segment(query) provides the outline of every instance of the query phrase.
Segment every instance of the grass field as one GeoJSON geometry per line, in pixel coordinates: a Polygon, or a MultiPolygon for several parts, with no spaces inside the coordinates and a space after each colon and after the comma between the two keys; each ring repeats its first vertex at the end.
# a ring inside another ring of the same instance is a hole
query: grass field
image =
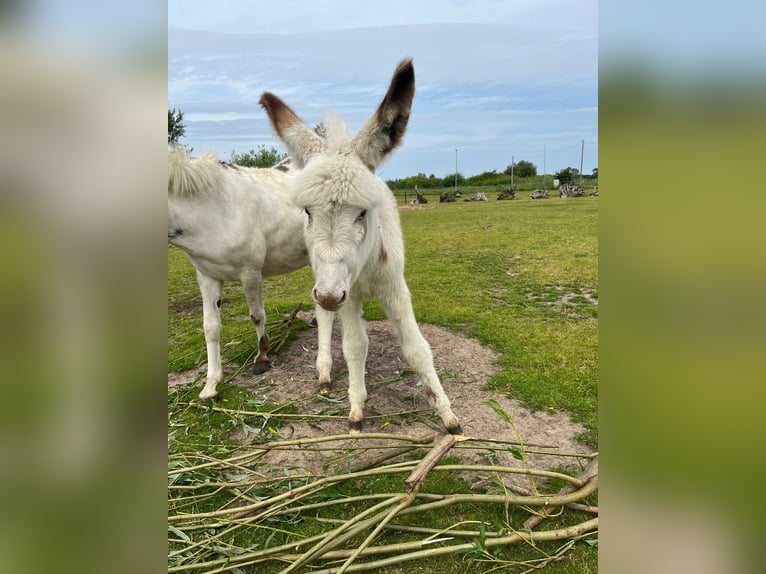
{"type": "MultiPolygon", "coordinates": [[[[488,383],[489,387],[520,400],[532,410],[564,411],[587,429],[578,440],[598,450],[597,389],[598,199],[590,197],[567,199],[529,200],[526,192],[511,201],[495,201],[495,188],[486,189],[490,202],[438,203],[438,193],[422,208],[400,211],[407,253],[406,273],[418,322],[438,325],[473,338],[499,352],[501,369],[488,383]]],[[[168,248],[169,337],[168,372],[195,368],[205,361],[200,299],[191,265],[178,249],[168,248]]],[[[169,452],[171,456],[197,449],[210,454],[235,451],[227,436],[239,421],[223,413],[204,413],[188,407],[198,388],[169,390],[169,452]]],[[[241,287],[231,283],[224,291],[222,346],[231,371],[251,360],[255,341],[241,287]]],[[[266,313],[271,320],[279,319],[301,302],[310,310],[311,271],[304,269],[291,275],[267,279],[265,289],[266,313]]],[[[499,564],[476,562],[478,554],[429,559],[387,568],[386,573],[439,571],[443,573],[484,572],[499,564]]],[[[548,564],[545,572],[576,573],[597,572],[596,548],[580,542],[567,553],[567,559],[548,564]]],[[[537,550],[517,546],[495,553],[505,561],[521,561],[540,556],[538,551],[555,552],[558,546],[552,543],[537,550]]],[[[481,506],[462,509],[462,520],[485,520],[502,528],[503,517],[481,506]]],[[[253,402],[243,390],[225,384],[224,405],[233,409],[253,402]]],[[[444,473],[431,483],[432,492],[462,492],[468,487],[444,473]]],[[[376,300],[365,303],[365,319],[372,320],[385,318],[376,300]]],[[[364,486],[367,492],[388,492],[394,487],[384,477],[364,486]]],[[[272,544],[286,535],[255,533],[249,543],[272,544]]],[[[251,572],[278,572],[283,565],[261,565],[251,572]]],[[[312,535],[310,525],[294,526],[301,535],[312,535]]],[[[507,572],[522,572],[527,566],[507,566],[507,572]]],[[[558,524],[565,525],[576,518],[562,515],[558,524]]],[[[340,485],[334,495],[347,496],[340,485]]],[[[466,198],[475,191],[463,190],[466,198]]]]}

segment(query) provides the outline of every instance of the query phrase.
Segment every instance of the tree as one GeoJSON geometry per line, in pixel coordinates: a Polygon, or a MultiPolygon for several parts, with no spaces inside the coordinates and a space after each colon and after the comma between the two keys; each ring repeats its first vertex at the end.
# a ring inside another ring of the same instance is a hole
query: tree
{"type": "Polygon", "coordinates": [[[573,182],[578,175],[579,177],[579,170],[570,166],[559,171],[554,174],[554,178],[559,180],[561,184],[573,182]]]}
{"type": "MultiPolygon", "coordinates": [[[[455,172],[444,177],[441,182],[443,187],[454,187],[456,179],[455,172]]],[[[457,175],[457,185],[465,185],[465,179],[463,175],[458,172],[457,175]]]]}
{"type": "Polygon", "coordinates": [[[272,146],[267,147],[261,144],[257,151],[253,150],[240,154],[232,151],[231,158],[231,163],[249,167],[267,168],[272,167],[287,157],[287,153],[280,153],[277,149],[272,146]]]}
{"type": "MultiPolygon", "coordinates": [[[[536,165],[531,162],[524,160],[520,160],[513,165],[513,175],[520,177],[532,177],[537,175],[537,169],[536,165]]],[[[511,165],[509,165],[503,173],[507,175],[511,175],[511,165]]]]}
{"type": "Polygon", "coordinates": [[[597,179],[598,177],[598,168],[596,167],[597,168],[593,168],[592,172],[592,176],[590,176],[594,179],[597,179]]]}
{"type": "Polygon", "coordinates": [[[183,112],[174,107],[172,110],[168,109],[168,144],[173,144],[178,143],[178,140],[185,135],[185,125],[183,122],[183,112]]]}

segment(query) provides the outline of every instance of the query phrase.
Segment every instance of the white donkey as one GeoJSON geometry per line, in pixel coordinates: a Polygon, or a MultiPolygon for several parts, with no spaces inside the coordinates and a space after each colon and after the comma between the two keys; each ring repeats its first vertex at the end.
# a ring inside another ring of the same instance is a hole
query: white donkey
{"type": "MultiPolygon", "coordinates": [[[[255,326],[259,350],[254,367],[256,373],[266,372],[271,363],[268,357],[269,340],[265,330],[266,317],[263,303],[262,284],[265,277],[291,272],[310,263],[302,231],[304,213],[292,203],[294,174],[284,162],[273,168],[263,169],[243,167],[220,161],[211,152],[192,160],[186,150],[180,147],[170,147],[168,151],[168,241],[185,252],[195,268],[203,304],[203,320],[208,362],[206,383],[200,394],[201,400],[217,396],[217,386],[223,379],[220,351],[222,281],[239,281],[243,286],[251,318],[255,326]]],[[[318,331],[329,336],[332,326],[332,313],[321,312],[317,314],[318,331]]]]}
{"type": "MultiPolygon", "coordinates": [[[[264,93],[260,99],[276,133],[286,145],[294,161],[302,168],[295,178],[296,194],[294,200],[305,209],[304,231],[316,282],[312,292],[313,300],[326,310],[339,312],[343,328],[343,350],[349,372],[350,432],[359,432],[362,427],[364,402],[367,396],[364,379],[368,340],[362,314],[363,297],[376,296],[399,334],[404,357],[421,379],[428,399],[450,433],[461,434],[462,430],[434,368],[431,349],[419,330],[412,307],[410,294],[404,278],[404,247],[396,200],[384,182],[373,171],[400,143],[406,130],[415,89],[414,71],[411,60],[405,60],[397,67],[387,93],[375,113],[356,136],[328,131],[325,139],[314,132],[281,100],[271,93],[264,93]]],[[[330,386],[329,333],[320,333],[318,367],[320,384],[330,386]]]]}

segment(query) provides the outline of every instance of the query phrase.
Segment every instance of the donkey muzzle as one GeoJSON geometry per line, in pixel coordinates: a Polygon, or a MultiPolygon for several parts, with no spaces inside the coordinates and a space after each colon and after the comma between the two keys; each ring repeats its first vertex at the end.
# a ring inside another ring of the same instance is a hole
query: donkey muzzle
{"type": "Polygon", "coordinates": [[[312,297],[314,301],[324,309],[328,311],[336,311],[340,306],[344,304],[347,298],[347,292],[344,290],[339,292],[327,291],[321,291],[315,287],[312,291],[312,297]]]}

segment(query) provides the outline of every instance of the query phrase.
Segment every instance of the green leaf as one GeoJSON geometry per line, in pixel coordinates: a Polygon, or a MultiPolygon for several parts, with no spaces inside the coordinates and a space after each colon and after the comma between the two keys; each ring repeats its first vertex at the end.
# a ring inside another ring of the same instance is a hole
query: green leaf
{"type": "Polygon", "coordinates": [[[491,399],[482,403],[492,408],[503,420],[509,424],[512,424],[511,418],[495,400],[491,399]]]}
{"type": "Polygon", "coordinates": [[[168,525],[168,530],[184,541],[189,542],[190,540],[189,536],[185,533],[179,529],[174,526],[170,525],[168,525]]]}
{"type": "Polygon", "coordinates": [[[523,458],[522,452],[518,448],[514,447],[510,447],[506,449],[506,450],[511,453],[514,458],[518,460],[523,460],[524,456],[523,458]]]}

